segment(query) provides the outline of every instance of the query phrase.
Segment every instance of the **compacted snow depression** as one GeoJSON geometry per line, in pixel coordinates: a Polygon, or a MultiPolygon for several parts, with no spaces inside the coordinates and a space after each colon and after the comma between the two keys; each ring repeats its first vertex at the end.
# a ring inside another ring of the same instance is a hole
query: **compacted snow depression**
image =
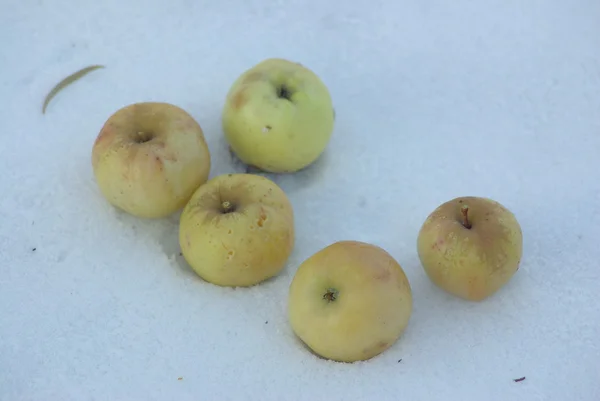
{"type": "Polygon", "coordinates": [[[600,310],[599,306],[600,166],[600,3],[592,0],[376,1],[327,2],[318,0],[148,1],[8,1],[0,15],[1,142],[0,147],[0,400],[43,400],[488,400],[600,401],[600,310]],[[112,208],[99,193],[91,167],[91,147],[105,120],[120,107],[140,101],[163,101],[178,105],[190,113],[203,127],[213,160],[210,175],[244,171],[245,166],[231,158],[222,135],[220,118],[226,92],[242,71],[271,56],[298,61],[315,71],[329,87],[336,110],[335,131],[324,155],[307,170],[287,175],[265,174],[287,192],[296,216],[296,246],[284,270],[274,279],[248,289],[222,288],[206,283],[190,270],[179,253],[178,216],[155,220],[138,219],[112,208]],[[403,266],[412,287],[414,306],[407,330],[391,348],[371,360],[350,364],[327,361],[308,352],[290,330],[286,309],[289,285],[299,264],[321,248],[345,238],[382,246],[403,266]],[[522,226],[524,251],[519,271],[501,291],[483,302],[466,302],[445,293],[428,281],[415,251],[418,231],[428,214],[445,201],[464,195],[487,196],[500,202],[514,213],[522,226]],[[63,77],[91,64],[105,65],[60,91],[42,115],[43,98],[63,77]]]}

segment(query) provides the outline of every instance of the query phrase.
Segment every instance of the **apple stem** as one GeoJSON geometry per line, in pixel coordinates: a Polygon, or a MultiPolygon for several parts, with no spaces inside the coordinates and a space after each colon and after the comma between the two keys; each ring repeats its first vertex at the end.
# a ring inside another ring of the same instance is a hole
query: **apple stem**
{"type": "Polygon", "coordinates": [[[151,133],[142,131],[138,131],[135,140],[136,142],[141,144],[149,141],[153,138],[153,135],[151,133]]]}
{"type": "Polygon", "coordinates": [[[233,205],[228,201],[223,201],[221,205],[223,213],[228,213],[232,211],[233,211],[233,205]]]}
{"type": "Polygon", "coordinates": [[[463,217],[463,221],[462,223],[465,228],[470,229],[472,226],[470,220],[469,222],[468,213],[469,208],[468,205],[463,205],[461,208],[462,215],[463,217]]]}
{"type": "Polygon", "coordinates": [[[278,89],[277,92],[277,96],[280,98],[290,100],[291,98],[291,92],[285,85],[281,85],[278,89]]]}
{"type": "Polygon", "coordinates": [[[330,287],[324,295],[323,294],[323,299],[327,300],[328,302],[332,302],[336,300],[338,295],[338,291],[335,289],[331,288],[330,287]]]}

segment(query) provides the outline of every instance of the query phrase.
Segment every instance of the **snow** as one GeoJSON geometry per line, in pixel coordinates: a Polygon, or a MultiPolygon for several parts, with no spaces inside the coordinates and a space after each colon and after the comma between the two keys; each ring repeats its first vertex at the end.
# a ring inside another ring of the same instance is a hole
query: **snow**
{"type": "Polygon", "coordinates": [[[226,2],[181,0],[133,2],[12,1],[4,3],[0,17],[1,140],[0,154],[0,401],[43,400],[436,400],[600,400],[600,327],[599,290],[600,182],[598,178],[600,142],[600,3],[585,0],[383,1],[324,2],[317,0],[234,0],[226,2]],[[92,143],[109,114],[130,103],[150,100],[171,102],[187,110],[204,127],[213,160],[211,176],[245,169],[230,158],[220,130],[220,114],[225,93],[240,72],[269,56],[297,60],[317,72],[332,91],[337,117],[334,135],[324,156],[308,170],[287,176],[268,175],[289,194],[296,214],[297,245],[284,271],[275,279],[249,289],[221,288],[205,283],[189,270],[178,253],[178,216],[154,221],[135,218],[115,210],[101,197],[93,177],[90,158],[92,143]],[[286,295],[296,267],[309,255],[342,238],[366,241],[383,247],[401,263],[411,283],[415,304],[407,331],[388,351],[368,361],[348,365],[320,359],[309,353],[293,335],[286,317],[286,295]],[[488,196],[513,210],[525,232],[522,268],[499,294],[481,303],[463,302],[436,289],[424,275],[416,254],[416,235],[426,216],[441,203],[461,195],[488,196]],[[92,63],[105,65],[61,91],[41,114],[43,98],[60,79],[92,63]]]}

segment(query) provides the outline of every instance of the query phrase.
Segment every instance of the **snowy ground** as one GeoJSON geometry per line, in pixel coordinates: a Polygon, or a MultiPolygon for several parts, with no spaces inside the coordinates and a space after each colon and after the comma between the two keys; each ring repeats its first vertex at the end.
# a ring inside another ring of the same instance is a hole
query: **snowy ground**
{"type": "Polygon", "coordinates": [[[326,2],[318,0],[150,1],[145,2],[108,0],[95,2],[8,0],[0,12],[0,140],[0,400],[52,400],[488,400],[596,401],[600,399],[600,311],[599,307],[600,165],[600,3],[591,0],[379,1],[326,2]],[[225,92],[241,71],[272,55],[302,62],[319,74],[331,90],[337,114],[335,133],[325,156],[309,170],[294,175],[271,177],[290,195],[297,218],[297,242],[289,264],[279,277],[253,289],[235,290],[210,286],[191,273],[178,254],[177,217],[147,222],[115,211],[100,197],[90,166],[91,145],[107,116],[128,103],[151,100],[171,102],[189,111],[205,129],[213,159],[212,176],[244,169],[230,159],[220,131],[220,113],[225,92]],[[293,336],[286,317],[287,288],[299,263],[317,250],[341,238],[368,241],[387,249],[402,265],[413,287],[414,311],[405,335],[386,353],[364,363],[342,364],[321,360],[308,353],[293,336]],[[428,281],[416,258],[416,234],[427,214],[444,201],[463,195],[489,196],[514,211],[524,230],[524,255],[518,275],[496,296],[480,304],[463,302],[441,292],[428,281]],[[60,79],[89,64],[107,65],[63,90],[41,115],[43,97],[60,79]]]}

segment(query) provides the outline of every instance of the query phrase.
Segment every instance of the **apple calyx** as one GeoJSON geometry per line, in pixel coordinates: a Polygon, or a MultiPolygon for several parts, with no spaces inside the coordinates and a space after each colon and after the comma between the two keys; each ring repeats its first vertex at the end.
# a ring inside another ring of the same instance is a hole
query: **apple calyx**
{"type": "Polygon", "coordinates": [[[468,217],[468,212],[469,208],[468,205],[464,205],[461,207],[461,211],[463,219],[462,224],[465,228],[470,229],[471,229],[472,225],[468,217]]]}
{"type": "Polygon", "coordinates": [[[327,301],[328,303],[330,302],[334,302],[337,298],[339,293],[336,289],[332,288],[328,288],[326,292],[323,296],[323,299],[327,301]]]}
{"type": "Polygon", "coordinates": [[[277,97],[282,99],[291,100],[292,92],[286,85],[282,84],[277,87],[277,97]]]}
{"type": "Polygon", "coordinates": [[[134,136],[134,141],[139,144],[145,143],[148,142],[154,138],[154,134],[150,132],[138,131],[134,136]]]}
{"type": "Polygon", "coordinates": [[[235,211],[235,207],[231,202],[227,201],[223,201],[221,204],[221,212],[224,214],[230,213],[235,211]]]}

